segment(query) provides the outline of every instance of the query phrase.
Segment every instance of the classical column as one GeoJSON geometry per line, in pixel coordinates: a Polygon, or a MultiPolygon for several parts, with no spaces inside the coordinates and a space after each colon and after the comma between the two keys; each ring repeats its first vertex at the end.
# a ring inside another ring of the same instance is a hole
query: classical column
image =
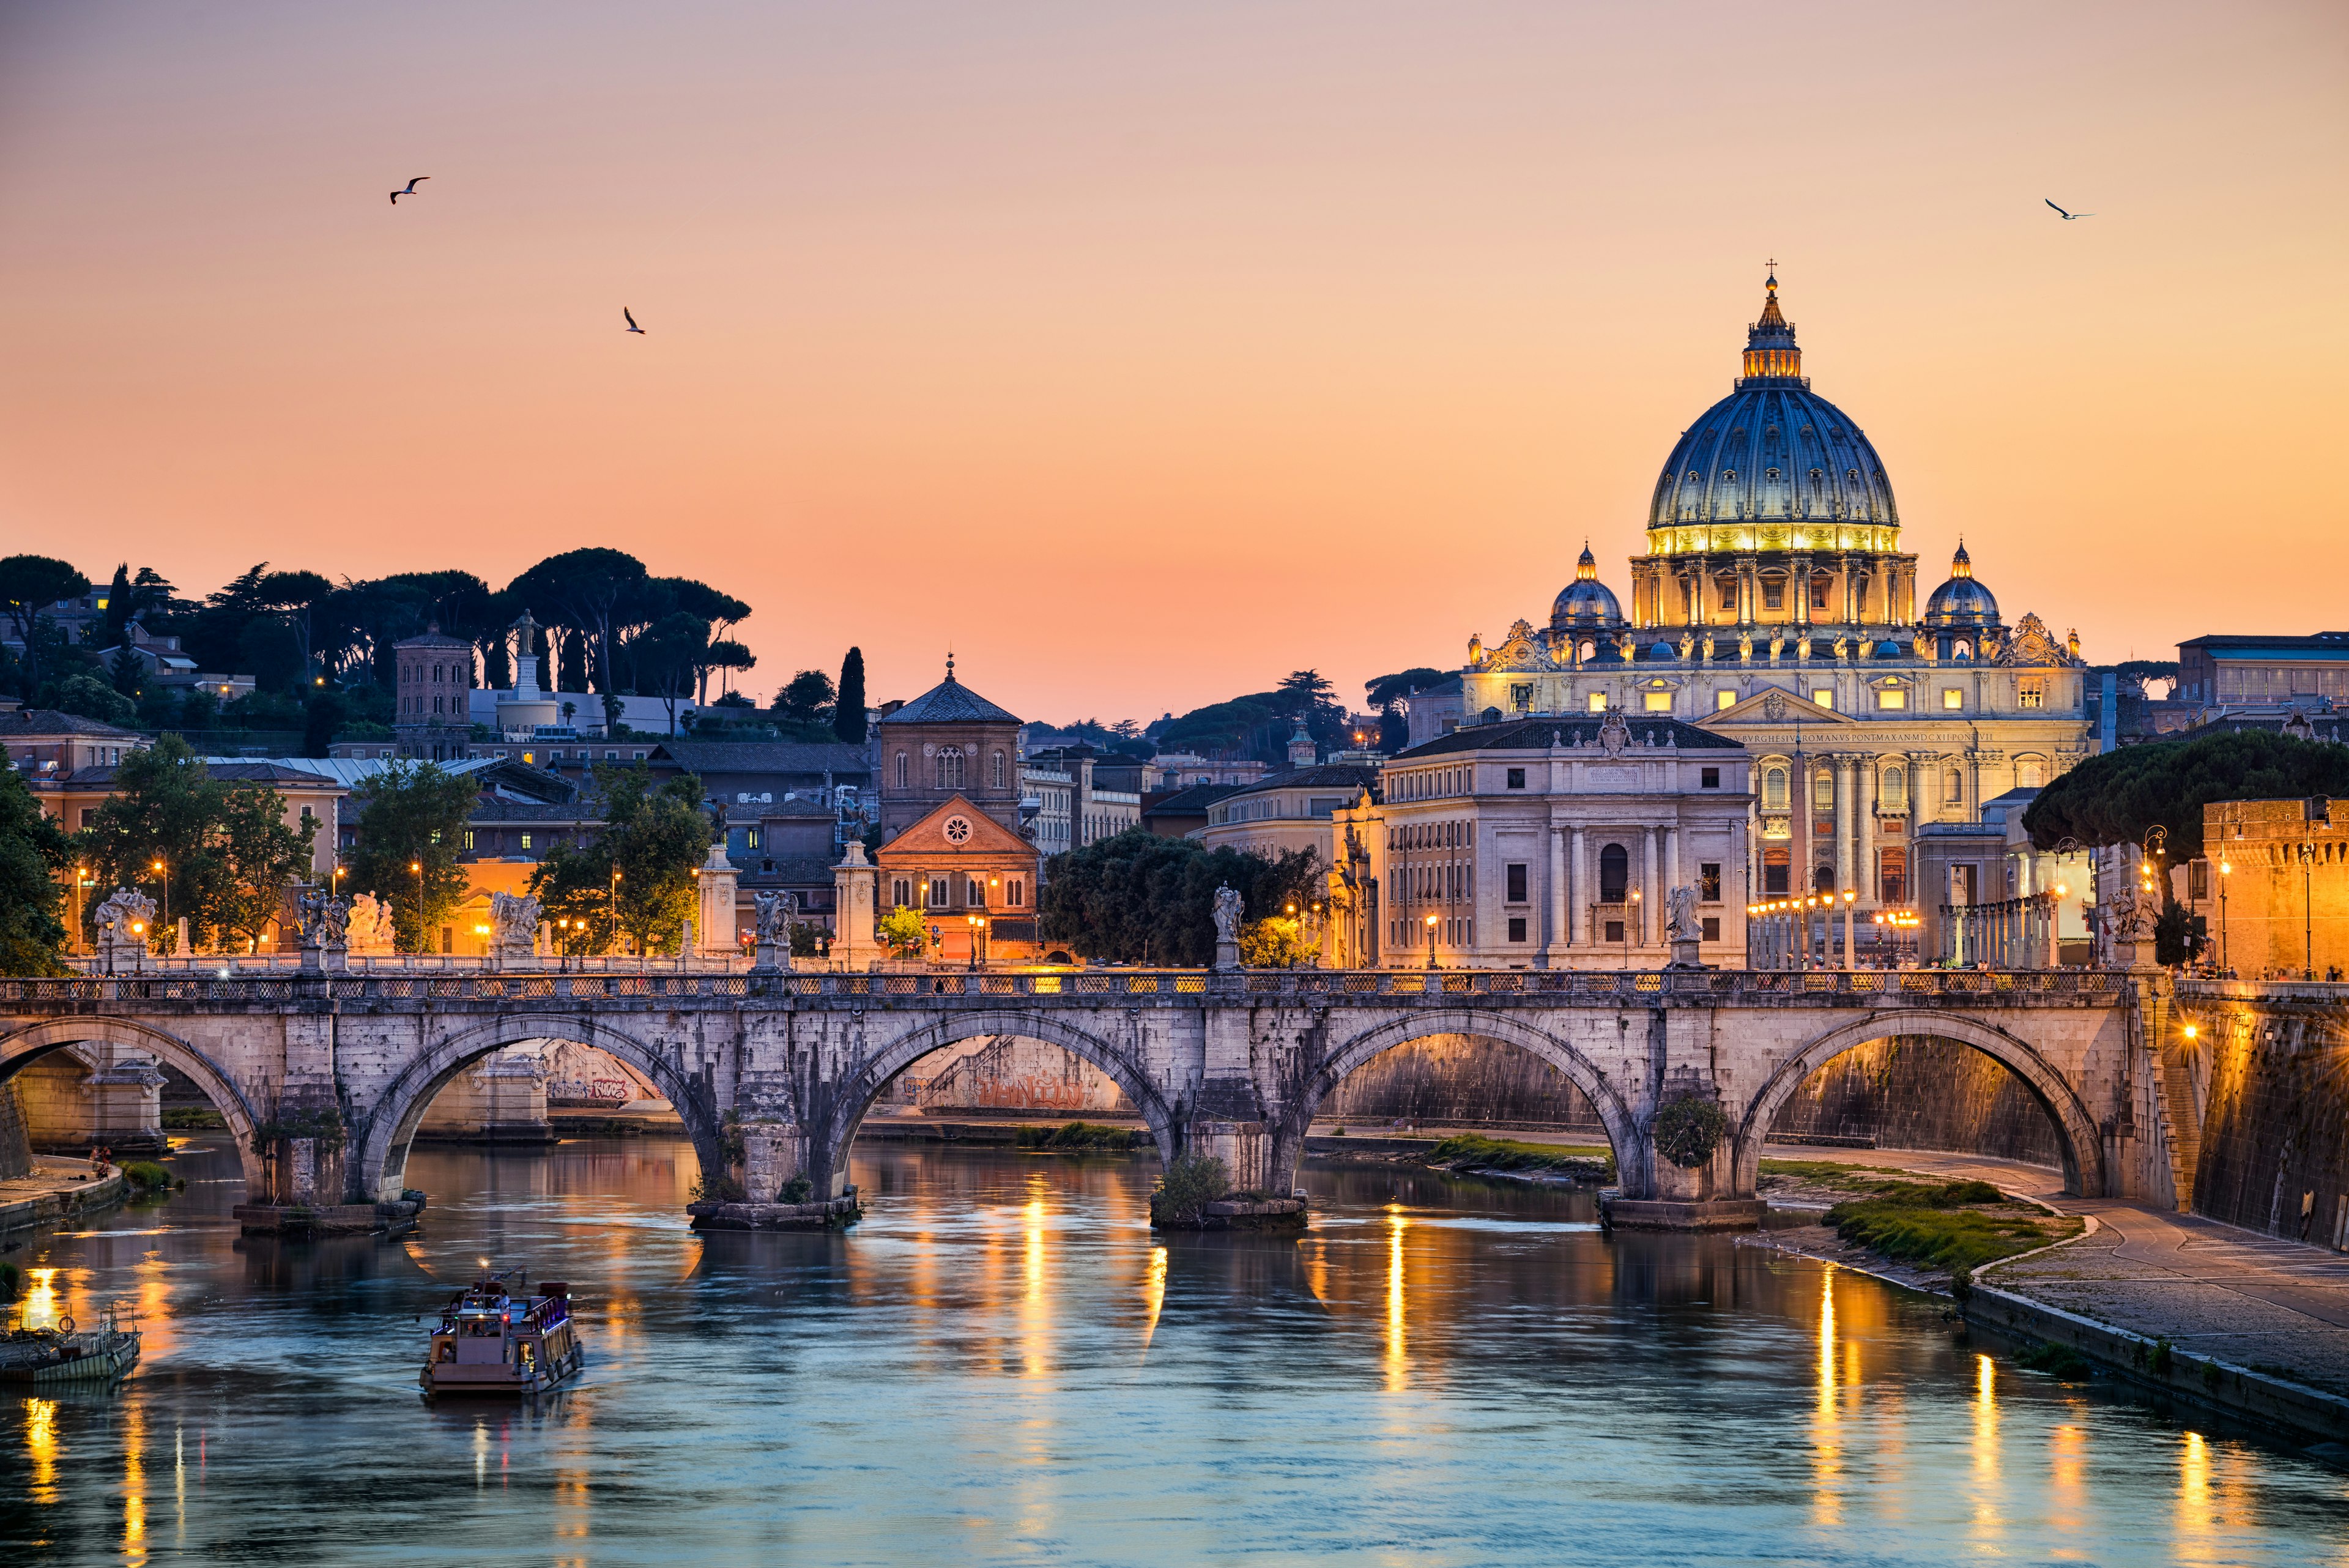
{"type": "Polygon", "coordinates": [[[1643,828],[1643,868],[1642,897],[1640,900],[1636,936],[1640,946],[1648,945],[1652,940],[1651,934],[1657,917],[1656,907],[1661,901],[1658,885],[1659,857],[1657,841],[1659,829],[1651,826],[1643,828]]]}
{"type": "Polygon", "coordinates": [[[1664,890],[1666,894],[1682,885],[1681,847],[1683,830],[1676,824],[1664,827],[1665,842],[1664,890]]]}
{"type": "Polygon", "coordinates": [[[1595,940],[1596,932],[1586,932],[1586,907],[1590,886],[1586,840],[1583,830],[1578,826],[1571,830],[1570,877],[1568,892],[1570,938],[1570,945],[1579,948],[1585,944],[1586,935],[1595,940]]]}
{"type": "Polygon", "coordinates": [[[1553,825],[1547,835],[1548,930],[1546,934],[1546,954],[1553,955],[1569,941],[1568,891],[1567,883],[1564,831],[1553,825]]]}
{"type": "Polygon", "coordinates": [[[1811,600],[1809,576],[1811,567],[1809,555],[1798,554],[1794,556],[1790,586],[1795,596],[1793,620],[1796,628],[1808,627],[1811,617],[1811,600]]]}
{"type": "Polygon", "coordinates": [[[1877,867],[1876,828],[1881,758],[1873,754],[1862,755],[1858,772],[1860,788],[1857,804],[1858,836],[1858,889],[1864,901],[1873,906],[1880,903],[1880,888],[1877,867]]]}
{"type": "Polygon", "coordinates": [[[1853,836],[1854,826],[1852,805],[1854,792],[1855,757],[1849,753],[1837,753],[1832,759],[1835,776],[1836,888],[1838,894],[1853,886],[1853,836]]]}

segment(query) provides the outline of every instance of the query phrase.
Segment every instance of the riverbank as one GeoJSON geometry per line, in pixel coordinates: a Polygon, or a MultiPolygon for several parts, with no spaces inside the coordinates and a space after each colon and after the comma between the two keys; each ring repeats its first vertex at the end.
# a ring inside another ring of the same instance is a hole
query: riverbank
{"type": "Polygon", "coordinates": [[[36,1158],[32,1175],[0,1181],[0,1234],[7,1234],[102,1210],[122,1200],[128,1191],[128,1179],[120,1165],[112,1166],[106,1176],[92,1178],[88,1159],[36,1158]]]}

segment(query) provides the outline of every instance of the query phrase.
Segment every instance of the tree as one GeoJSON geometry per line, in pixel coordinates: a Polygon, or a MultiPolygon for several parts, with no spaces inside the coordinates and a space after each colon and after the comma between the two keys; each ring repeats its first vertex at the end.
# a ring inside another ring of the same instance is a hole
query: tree
{"type": "Polygon", "coordinates": [[[109,667],[109,677],[117,691],[126,697],[135,699],[140,693],[145,682],[145,666],[127,640],[119,644],[109,667]]]}
{"type": "Polygon", "coordinates": [[[571,919],[581,935],[564,938],[568,951],[609,951],[621,932],[631,937],[638,952],[674,951],[696,905],[695,870],[703,864],[714,834],[700,804],[704,791],[699,778],[683,774],[656,784],[645,766],[596,763],[593,768],[594,789],[604,804],[604,829],[593,845],[556,847],[534,870],[530,886],[550,919],[571,919]]]}
{"type": "Polygon", "coordinates": [[[2067,836],[2092,846],[2140,841],[2156,823],[2166,828],[2169,863],[2182,865],[2203,855],[2203,805],[2216,801],[2349,795],[2349,746],[2299,739],[2266,730],[2243,730],[2182,741],[2128,746],[2088,759],[2048,784],[2025,811],[2023,821],[2036,847],[2047,851],[2067,836]]]}
{"type": "Polygon", "coordinates": [[[927,940],[927,929],[920,912],[901,905],[895,907],[877,923],[877,933],[901,957],[917,957],[925,949],[927,940]]]}
{"type": "Polygon", "coordinates": [[[322,759],[329,756],[332,741],[347,716],[348,705],[340,691],[332,687],[319,687],[314,689],[305,706],[304,728],[304,756],[322,759]]]}
{"type": "MultiPolygon", "coordinates": [[[[746,671],[755,668],[757,658],[740,642],[729,639],[720,639],[710,642],[706,659],[705,678],[709,670],[746,671]]],[[[730,684],[719,700],[721,703],[739,695],[733,691],[730,684]]],[[[736,705],[748,706],[751,705],[747,698],[741,698],[736,705]]],[[[706,678],[703,692],[706,698],[706,678]]]]}
{"type": "Polygon", "coordinates": [[[0,558],[0,610],[11,618],[24,645],[23,680],[28,697],[38,686],[41,680],[41,629],[54,619],[47,613],[54,604],[89,593],[91,586],[86,576],[66,561],[28,554],[0,558]]]}
{"type": "Polygon", "coordinates": [[[1433,687],[1451,678],[1446,673],[1429,667],[1415,667],[1411,669],[1377,678],[1365,683],[1367,701],[1373,710],[1384,710],[1417,691],[1433,687]]]}
{"type": "Polygon", "coordinates": [[[479,800],[479,788],[470,777],[447,772],[434,763],[395,760],[367,782],[357,825],[348,890],[371,892],[391,909],[397,943],[410,953],[430,950],[429,933],[452,912],[468,889],[467,876],[458,862],[471,815],[479,800]]]}
{"type": "Polygon", "coordinates": [[[150,567],[140,567],[134,578],[126,563],[119,564],[109,588],[99,647],[127,645],[129,626],[152,613],[169,610],[175,589],[172,585],[150,567]]]}
{"type": "Polygon", "coordinates": [[[832,680],[821,670],[802,670],[778,692],[773,704],[774,710],[785,719],[819,726],[829,724],[834,717],[836,693],[832,680]]]}
{"type": "Polygon", "coordinates": [[[305,813],[299,829],[285,823],[285,798],[273,788],[230,784],[222,789],[207,857],[208,874],[191,923],[201,926],[215,949],[225,949],[240,940],[251,952],[284,909],[286,887],[303,878],[312,867],[312,844],[319,825],[305,813]]]}
{"type": "Polygon", "coordinates": [[[864,745],[867,737],[867,712],[864,664],[859,647],[852,646],[844,657],[833,702],[833,730],[842,742],[854,745],[864,745]]]}
{"type": "Polygon", "coordinates": [[[130,725],[137,720],[137,704],[109,682],[87,674],[69,674],[47,684],[39,692],[39,704],[65,712],[118,725],[130,725]]]}
{"type": "Polygon", "coordinates": [[[307,571],[285,571],[267,574],[258,587],[264,607],[282,615],[298,652],[298,682],[307,682],[312,674],[314,612],[331,598],[335,586],[322,575],[307,571]]]}
{"type": "Polygon", "coordinates": [[[539,618],[576,628],[592,640],[599,692],[608,695],[616,691],[612,682],[615,613],[630,596],[641,593],[648,578],[644,566],[632,556],[609,548],[591,547],[564,552],[542,561],[514,578],[507,592],[529,607],[539,618]]]}
{"type": "Polygon", "coordinates": [[[202,909],[205,889],[215,875],[212,842],[221,812],[221,794],[201,759],[180,735],[166,732],[153,746],[128,753],[114,772],[114,794],[95,809],[77,845],[81,860],[91,868],[94,894],[82,911],[86,932],[95,934],[96,907],[117,888],[144,888],[163,906],[164,922],[202,909]]]}
{"type": "Polygon", "coordinates": [[[21,774],[13,768],[0,768],[0,974],[14,976],[57,975],[65,971],[61,954],[67,931],[59,915],[66,892],[60,879],[70,861],[70,841],[56,821],[44,812],[21,774]]]}
{"type": "Polygon", "coordinates": [[[1277,860],[1228,848],[1210,849],[1194,840],[1164,838],[1137,828],[1052,858],[1039,898],[1040,934],[1047,944],[1067,947],[1091,958],[1179,965],[1204,965],[1212,958],[1215,941],[1212,909],[1216,888],[1226,882],[1242,895],[1244,915],[1257,920],[1279,916],[1288,903],[1303,903],[1315,894],[1318,857],[1310,849],[1288,852],[1277,860]]]}
{"type": "Polygon", "coordinates": [[[679,701],[690,696],[705,666],[709,642],[709,622],[681,610],[667,616],[632,640],[633,662],[636,665],[638,691],[657,696],[664,702],[669,735],[677,735],[677,707],[679,701]]]}

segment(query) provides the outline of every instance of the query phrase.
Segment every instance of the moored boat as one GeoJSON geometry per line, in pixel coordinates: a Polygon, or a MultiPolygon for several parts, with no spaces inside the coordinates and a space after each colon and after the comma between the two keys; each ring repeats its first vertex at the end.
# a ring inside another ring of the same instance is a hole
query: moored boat
{"type": "Polygon", "coordinates": [[[502,1275],[485,1275],[449,1303],[433,1334],[419,1384],[429,1394],[519,1396],[544,1391],[578,1374],[585,1358],[572,1319],[569,1287],[562,1282],[543,1282],[534,1293],[524,1283],[519,1294],[509,1291],[502,1275]]]}
{"type": "Polygon", "coordinates": [[[95,1329],[78,1331],[71,1316],[61,1317],[54,1326],[17,1328],[0,1340],[0,1382],[44,1384],[69,1382],[112,1383],[128,1375],[140,1358],[141,1334],[135,1324],[126,1327],[109,1308],[95,1329]]]}

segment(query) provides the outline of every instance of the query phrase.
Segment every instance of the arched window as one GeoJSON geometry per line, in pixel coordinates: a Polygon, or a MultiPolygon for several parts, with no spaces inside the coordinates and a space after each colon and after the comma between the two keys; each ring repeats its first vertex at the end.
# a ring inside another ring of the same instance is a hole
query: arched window
{"type": "Polygon", "coordinates": [[[908,789],[909,772],[908,753],[901,750],[895,756],[895,787],[900,790],[908,789]]]}
{"type": "Polygon", "coordinates": [[[1882,780],[1882,801],[1886,810],[1897,813],[1904,811],[1906,806],[1906,784],[1905,771],[1896,764],[1886,769],[1882,780]]]}
{"type": "Polygon", "coordinates": [[[1835,784],[1832,770],[1821,767],[1814,774],[1813,802],[1815,808],[1821,810],[1831,809],[1835,804],[1835,784]]]}
{"type": "Polygon", "coordinates": [[[1602,848],[1599,858],[1600,902],[1619,904],[1625,900],[1628,884],[1628,851],[1622,844],[1609,844],[1602,848]]]}
{"type": "Polygon", "coordinates": [[[1005,753],[999,750],[993,753],[993,770],[992,787],[999,791],[1007,787],[1007,763],[1005,753]]]}
{"type": "Polygon", "coordinates": [[[1963,777],[1961,769],[1951,765],[1945,770],[1943,800],[1948,804],[1961,804],[1964,799],[1963,777]]]}
{"type": "Polygon", "coordinates": [[[1779,810],[1786,808],[1788,778],[1785,767],[1774,765],[1764,769],[1763,784],[1763,803],[1764,809],[1779,810]]]}
{"type": "Polygon", "coordinates": [[[1816,894],[1833,894],[1836,890],[1836,874],[1832,865],[1820,865],[1815,871],[1813,892],[1816,894]]]}
{"type": "Polygon", "coordinates": [[[2035,758],[2024,758],[2018,761],[2016,772],[2016,786],[2022,788],[2039,788],[2044,786],[2045,780],[2043,762],[2035,758]]]}

